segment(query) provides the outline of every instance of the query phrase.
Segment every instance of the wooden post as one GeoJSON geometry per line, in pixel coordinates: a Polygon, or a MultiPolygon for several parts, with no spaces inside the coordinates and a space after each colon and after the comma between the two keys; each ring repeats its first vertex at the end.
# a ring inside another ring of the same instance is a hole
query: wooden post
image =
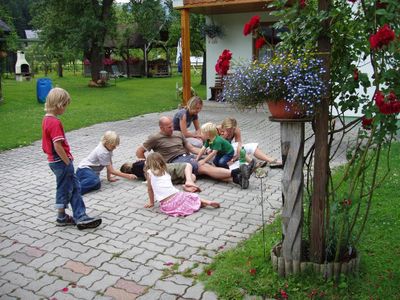
{"type": "Polygon", "coordinates": [[[304,181],[303,176],[304,150],[304,122],[297,120],[293,120],[293,122],[281,122],[281,144],[284,145],[286,156],[282,180],[282,192],[285,200],[283,205],[282,218],[282,222],[284,238],[282,245],[282,252],[284,260],[290,260],[301,261],[301,255],[302,226],[303,216],[303,209],[302,205],[304,181]]]}
{"type": "Polygon", "coordinates": [[[191,96],[191,85],[190,62],[190,27],[189,23],[190,19],[190,14],[188,9],[181,9],[181,26],[182,48],[182,78],[183,98],[183,102],[182,104],[184,107],[191,96]]]}
{"type": "MultiPolygon", "coordinates": [[[[324,262],[325,252],[325,211],[329,173],[329,160],[328,137],[329,108],[330,100],[330,90],[328,87],[326,92],[323,96],[321,104],[316,116],[314,125],[315,131],[315,150],[314,165],[313,188],[312,200],[311,225],[310,257],[313,262],[320,263],[324,262]]],[[[327,87],[329,86],[330,74],[330,54],[331,48],[330,39],[326,33],[318,38],[318,52],[323,61],[323,66],[326,72],[324,76],[324,81],[327,87]]],[[[319,0],[319,11],[328,11],[330,4],[330,0],[319,0]]],[[[324,29],[329,28],[329,20],[325,20],[325,24],[320,24],[324,29]]]]}

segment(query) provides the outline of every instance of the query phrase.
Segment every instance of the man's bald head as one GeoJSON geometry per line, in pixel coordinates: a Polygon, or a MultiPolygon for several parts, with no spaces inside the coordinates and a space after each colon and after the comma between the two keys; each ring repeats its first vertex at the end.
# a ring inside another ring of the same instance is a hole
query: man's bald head
{"type": "Polygon", "coordinates": [[[171,118],[166,116],[164,116],[160,118],[159,121],[160,132],[165,135],[170,136],[172,135],[173,131],[173,122],[171,118]]]}

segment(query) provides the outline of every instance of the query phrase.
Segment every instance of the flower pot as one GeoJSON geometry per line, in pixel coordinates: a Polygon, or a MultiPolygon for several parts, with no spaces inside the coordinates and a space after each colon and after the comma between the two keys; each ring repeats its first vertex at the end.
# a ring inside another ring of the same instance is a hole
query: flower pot
{"type": "Polygon", "coordinates": [[[298,105],[294,103],[290,103],[284,100],[280,100],[278,101],[267,101],[267,104],[272,117],[276,119],[295,119],[302,118],[304,115],[302,108],[298,105]]]}

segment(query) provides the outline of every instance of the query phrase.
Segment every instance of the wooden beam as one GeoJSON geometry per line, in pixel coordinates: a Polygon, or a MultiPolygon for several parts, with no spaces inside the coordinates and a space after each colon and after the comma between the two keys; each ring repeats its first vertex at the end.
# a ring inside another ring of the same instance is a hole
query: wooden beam
{"type": "MultiPolygon", "coordinates": [[[[328,130],[329,118],[329,106],[331,98],[330,88],[327,88],[316,116],[314,125],[315,131],[315,148],[314,165],[313,188],[312,200],[311,225],[310,257],[313,262],[318,263],[324,262],[325,256],[325,225],[325,212],[328,194],[329,164],[328,130]]],[[[326,72],[323,79],[327,87],[329,87],[330,75],[330,66],[331,44],[327,33],[323,33],[318,40],[318,52],[323,62],[323,66],[326,72]]],[[[319,11],[328,11],[329,9],[331,0],[319,0],[319,11]]],[[[324,28],[329,28],[329,20],[326,20],[320,25],[324,28]]]]}
{"type": "Polygon", "coordinates": [[[185,106],[190,98],[191,96],[191,89],[190,56],[190,27],[189,23],[190,19],[190,14],[188,9],[181,9],[181,21],[182,53],[182,77],[183,97],[183,101],[182,105],[185,106]]]}

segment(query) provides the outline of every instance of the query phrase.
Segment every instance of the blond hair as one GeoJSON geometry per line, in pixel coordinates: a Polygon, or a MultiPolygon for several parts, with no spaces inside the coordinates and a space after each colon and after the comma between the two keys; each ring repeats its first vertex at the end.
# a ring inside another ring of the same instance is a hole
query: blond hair
{"type": "Polygon", "coordinates": [[[112,146],[118,146],[120,142],[120,139],[118,134],[114,131],[106,131],[102,137],[101,139],[101,143],[105,146],[106,144],[112,146]]]}
{"type": "Polygon", "coordinates": [[[224,129],[236,128],[237,127],[237,123],[236,119],[228,117],[224,119],[221,124],[221,127],[224,129]]]}
{"type": "Polygon", "coordinates": [[[61,88],[56,87],[56,88],[51,89],[46,98],[44,109],[47,113],[55,113],[57,109],[65,108],[66,106],[70,104],[71,100],[69,93],[65,90],[61,88]]]}
{"type": "Polygon", "coordinates": [[[196,105],[201,104],[199,105],[203,106],[203,100],[198,96],[194,96],[190,98],[186,107],[189,111],[191,111],[195,109],[196,105]]]}
{"type": "Polygon", "coordinates": [[[206,133],[212,138],[214,138],[218,134],[216,125],[213,123],[209,122],[204,124],[201,126],[201,131],[203,134],[207,134],[206,133]]]}
{"type": "Polygon", "coordinates": [[[146,173],[149,170],[151,170],[153,174],[157,176],[161,176],[165,174],[167,171],[167,166],[165,161],[161,155],[157,152],[151,152],[146,158],[146,163],[144,169],[146,173]]]}

